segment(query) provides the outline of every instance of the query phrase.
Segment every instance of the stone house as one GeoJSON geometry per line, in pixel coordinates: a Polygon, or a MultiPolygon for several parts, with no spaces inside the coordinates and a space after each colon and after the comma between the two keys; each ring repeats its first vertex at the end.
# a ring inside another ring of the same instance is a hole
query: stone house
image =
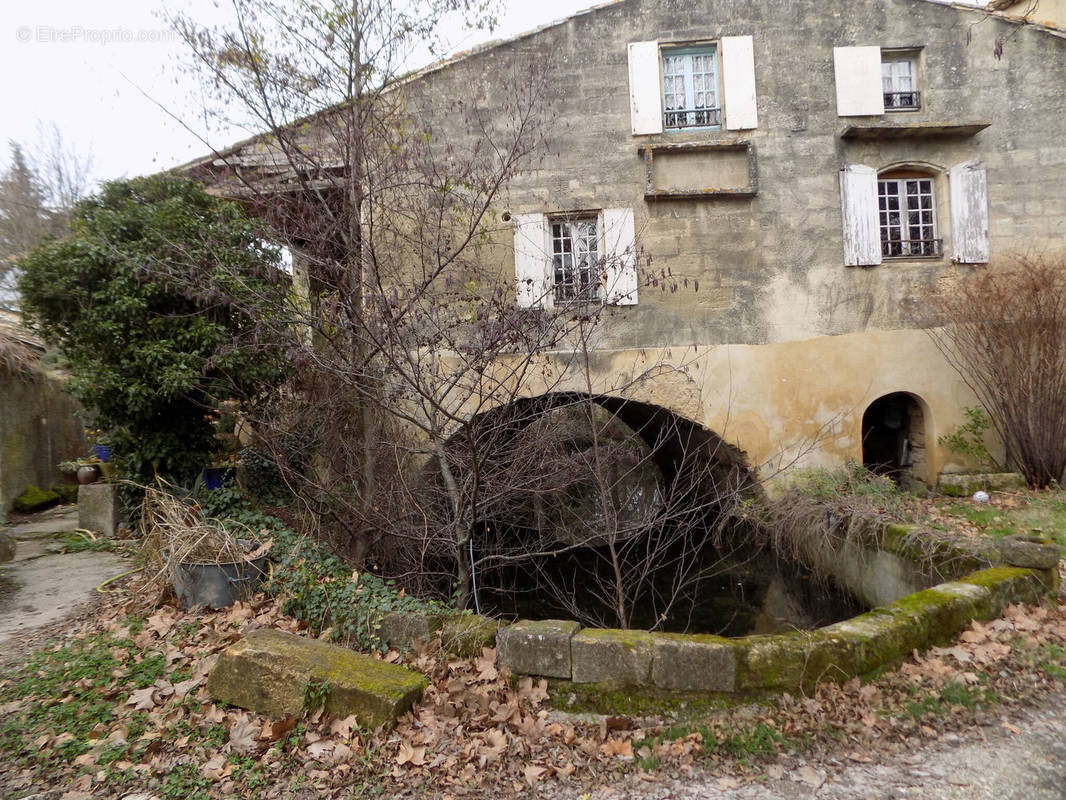
{"type": "MultiPolygon", "coordinates": [[[[932,485],[940,472],[965,466],[936,439],[953,430],[976,399],[905,310],[1017,251],[1063,248],[1066,215],[1066,33],[998,3],[998,10],[927,0],[618,0],[422,70],[402,87],[412,105],[474,96],[490,110],[504,107],[498,76],[535,62],[547,70],[553,119],[550,152],[539,165],[512,180],[497,212],[511,227],[499,236],[499,262],[516,276],[516,304],[530,306],[592,301],[616,305],[597,364],[609,394],[610,377],[652,357],[680,369],[670,380],[650,381],[640,400],[699,424],[742,450],[751,465],[767,474],[787,464],[836,465],[848,460],[887,465],[932,485]],[[667,270],[699,290],[662,292],[640,273],[646,255],[656,273],[667,270]],[[594,265],[606,256],[612,266],[603,277],[594,265]]],[[[239,157],[242,144],[222,157],[239,157]]]]}

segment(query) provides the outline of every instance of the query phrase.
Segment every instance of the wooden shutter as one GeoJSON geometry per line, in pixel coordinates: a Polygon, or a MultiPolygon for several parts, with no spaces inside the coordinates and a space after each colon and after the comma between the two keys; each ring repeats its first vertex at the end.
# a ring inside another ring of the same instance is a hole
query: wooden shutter
{"type": "Polygon", "coordinates": [[[840,172],[840,185],[843,225],[843,235],[845,266],[868,266],[880,264],[882,260],[878,208],[877,173],[873,168],[858,164],[845,166],[840,172]]]}
{"type": "Polygon", "coordinates": [[[834,65],[838,116],[859,116],[884,114],[884,102],[880,48],[875,46],[865,47],[842,47],[834,48],[834,65]]]}
{"type": "Polygon", "coordinates": [[[605,271],[605,299],[608,304],[619,305],[632,305],[637,303],[638,281],[637,277],[634,214],[632,209],[605,209],[602,214],[603,222],[606,266],[605,271]]]}
{"type": "Polygon", "coordinates": [[[522,214],[514,216],[514,243],[517,305],[521,308],[550,308],[553,304],[549,274],[550,261],[547,218],[542,214],[522,214]]]}
{"type": "Polygon", "coordinates": [[[965,162],[952,167],[949,171],[953,256],[955,261],[963,263],[987,263],[989,259],[987,177],[985,168],[974,162],[965,162]]]}
{"type": "Polygon", "coordinates": [[[629,83],[631,106],[632,135],[654,134],[663,133],[662,97],[660,79],[659,47],[657,41],[630,42],[628,46],[629,83]]]}
{"type": "Polygon", "coordinates": [[[753,43],[752,36],[722,37],[721,44],[724,91],[725,125],[728,130],[752,129],[757,128],[758,124],[753,43]]]}

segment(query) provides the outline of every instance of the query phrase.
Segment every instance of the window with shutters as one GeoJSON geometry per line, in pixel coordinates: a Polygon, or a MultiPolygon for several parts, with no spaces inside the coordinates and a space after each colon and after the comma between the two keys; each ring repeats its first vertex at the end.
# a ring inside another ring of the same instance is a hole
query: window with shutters
{"type": "Polygon", "coordinates": [[[942,253],[942,239],[938,238],[936,214],[935,181],[932,176],[916,174],[888,173],[877,177],[879,228],[882,258],[939,257],[942,253]]]}
{"type": "Polygon", "coordinates": [[[882,50],[881,68],[882,72],[882,89],[885,112],[900,111],[915,111],[921,109],[921,96],[918,84],[918,59],[914,53],[882,50]]]}
{"type": "Polygon", "coordinates": [[[717,48],[713,46],[696,48],[666,48],[662,49],[663,125],[665,130],[672,130],[696,128],[717,128],[721,126],[722,112],[719,97],[717,48]]]}
{"type": "Polygon", "coordinates": [[[629,84],[632,134],[637,135],[660,134],[665,132],[688,130],[750,130],[758,127],[754,39],[751,35],[722,36],[717,41],[703,44],[662,43],[656,40],[628,43],[629,84]]]}
{"type": "Polygon", "coordinates": [[[514,248],[517,304],[523,308],[550,308],[554,306],[598,302],[619,306],[636,305],[638,296],[637,254],[634,213],[632,208],[605,208],[598,212],[582,212],[567,214],[522,213],[514,215],[514,248]]]}
{"type": "Polygon", "coordinates": [[[554,218],[549,219],[552,251],[553,285],[554,300],[557,304],[578,303],[600,300],[602,293],[602,267],[600,259],[599,226],[598,216],[589,216],[554,218]]]}

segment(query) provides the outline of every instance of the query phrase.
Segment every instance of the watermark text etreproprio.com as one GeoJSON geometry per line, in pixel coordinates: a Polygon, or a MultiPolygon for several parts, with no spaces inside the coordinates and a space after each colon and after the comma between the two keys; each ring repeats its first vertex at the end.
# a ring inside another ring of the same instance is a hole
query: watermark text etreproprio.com
{"type": "Polygon", "coordinates": [[[77,25],[63,27],[47,25],[23,25],[16,28],[16,40],[21,43],[56,43],[60,44],[83,43],[105,45],[120,43],[155,43],[175,40],[177,36],[174,31],[166,29],[135,29],[118,27],[108,28],[94,28],[77,25]]]}

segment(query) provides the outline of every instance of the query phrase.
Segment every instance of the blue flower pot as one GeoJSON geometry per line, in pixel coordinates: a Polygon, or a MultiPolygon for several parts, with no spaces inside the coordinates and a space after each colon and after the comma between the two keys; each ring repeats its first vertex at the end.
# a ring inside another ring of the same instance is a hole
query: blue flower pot
{"type": "Polygon", "coordinates": [[[235,469],[231,467],[208,467],[203,470],[203,478],[205,487],[209,490],[215,490],[220,489],[233,482],[235,475],[235,469]]]}
{"type": "Polygon", "coordinates": [[[94,444],[92,447],[93,454],[102,462],[109,462],[113,451],[112,445],[94,444]]]}

